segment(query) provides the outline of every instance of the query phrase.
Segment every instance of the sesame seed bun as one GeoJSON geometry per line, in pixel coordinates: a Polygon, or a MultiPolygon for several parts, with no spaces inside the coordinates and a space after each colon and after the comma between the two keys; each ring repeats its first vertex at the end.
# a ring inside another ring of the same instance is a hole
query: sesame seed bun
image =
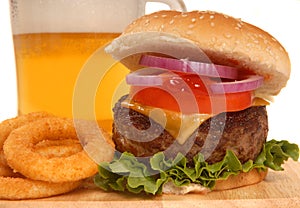
{"type": "Polygon", "coordinates": [[[264,85],[255,91],[255,96],[265,98],[277,95],[283,87],[285,87],[290,76],[290,62],[288,54],[283,47],[273,36],[259,28],[243,21],[223,14],[209,11],[195,11],[182,13],[177,11],[160,11],[141,17],[128,26],[121,36],[113,41],[105,50],[114,57],[119,60],[131,70],[135,70],[141,67],[137,64],[141,54],[146,53],[160,53],[179,58],[187,58],[194,61],[202,61],[231,66],[234,66],[241,70],[246,70],[256,74],[264,76],[264,85]]]}

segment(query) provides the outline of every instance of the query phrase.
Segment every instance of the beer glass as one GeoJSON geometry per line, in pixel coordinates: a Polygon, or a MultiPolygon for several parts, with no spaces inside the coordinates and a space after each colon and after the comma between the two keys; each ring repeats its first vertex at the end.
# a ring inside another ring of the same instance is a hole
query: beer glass
{"type": "MultiPolygon", "coordinates": [[[[59,116],[72,117],[72,102],[73,90],[76,79],[80,71],[88,59],[98,48],[102,47],[113,39],[119,36],[126,26],[132,21],[145,13],[145,7],[147,2],[161,2],[169,5],[170,9],[181,10],[185,10],[184,3],[180,0],[10,0],[12,28],[17,72],[18,106],[18,113],[23,114],[35,111],[46,111],[59,116]]],[[[120,68],[111,74],[112,79],[118,80],[125,76],[127,72],[125,67],[118,63],[115,67],[120,68]]],[[[116,83],[112,80],[103,87],[109,89],[103,93],[110,92],[116,83]]],[[[110,117],[104,113],[102,117],[110,117]]],[[[112,106],[106,106],[105,110],[112,106]]]]}

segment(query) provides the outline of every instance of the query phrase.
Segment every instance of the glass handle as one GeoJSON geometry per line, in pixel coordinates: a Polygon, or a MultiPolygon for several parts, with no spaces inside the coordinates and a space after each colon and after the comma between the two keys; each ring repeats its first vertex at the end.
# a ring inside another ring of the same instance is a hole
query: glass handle
{"type": "Polygon", "coordinates": [[[167,4],[170,8],[172,10],[185,11],[187,11],[185,4],[183,1],[184,0],[145,0],[148,2],[159,2],[167,4]]]}

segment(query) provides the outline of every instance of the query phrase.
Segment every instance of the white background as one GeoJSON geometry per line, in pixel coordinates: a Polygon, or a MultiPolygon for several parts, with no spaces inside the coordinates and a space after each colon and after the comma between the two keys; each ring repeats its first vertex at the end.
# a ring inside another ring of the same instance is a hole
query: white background
{"type": "MultiPolygon", "coordinates": [[[[258,26],[270,33],[281,42],[289,53],[292,64],[292,71],[291,78],[286,88],[275,98],[275,102],[268,107],[270,128],[269,134],[269,138],[284,139],[300,144],[300,98],[300,68],[300,39],[299,25],[300,17],[300,0],[185,0],[186,5],[188,10],[213,10],[225,13],[242,19],[258,26]]],[[[0,121],[13,116],[17,115],[17,96],[14,59],[13,49],[9,16],[9,0],[1,0],[0,3],[0,121]]],[[[159,9],[164,9],[169,8],[158,4],[154,4],[150,3],[147,12],[159,9]]]]}

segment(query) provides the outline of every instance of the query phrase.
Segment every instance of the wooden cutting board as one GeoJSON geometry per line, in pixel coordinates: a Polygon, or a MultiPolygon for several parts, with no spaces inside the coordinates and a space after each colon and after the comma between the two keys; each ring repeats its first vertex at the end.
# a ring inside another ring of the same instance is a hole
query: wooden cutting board
{"type": "Polygon", "coordinates": [[[119,208],[123,207],[130,208],[163,208],[168,207],[172,208],[199,207],[212,208],[220,207],[224,208],[259,207],[259,208],[266,207],[276,208],[277,207],[300,208],[300,162],[288,161],[284,166],[285,171],[279,172],[275,172],[270,170],[265,180],[258,184],[232,190],[213,192],[203,195],[196,194],[180,195],[145,196],[139,196],[121,193],[109,193],[93,188],[80,189],[64,195],[42,199],[34,200],[10,201],[4,200],[0,201],[0,208],[11,208],[15,207],[22,208],[47,208],[45,207],[66,208],[76,207],[85,208],[107,207],[114,208],[119,208]]]}

